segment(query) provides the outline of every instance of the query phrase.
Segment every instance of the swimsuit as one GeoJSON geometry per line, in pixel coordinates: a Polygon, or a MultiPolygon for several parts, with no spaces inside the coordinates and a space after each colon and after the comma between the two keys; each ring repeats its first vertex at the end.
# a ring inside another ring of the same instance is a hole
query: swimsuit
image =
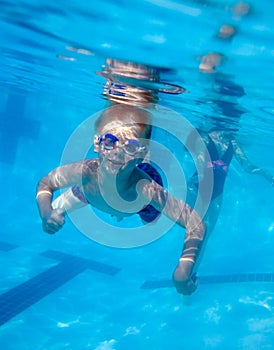
{"type": "Polygon", "coordinates": [[[207,162],[207,167],[205,171],[205,180],[207,177],[208,172],[207,169],[213,169],[213,187],[212,200],[222,194],[229,166],[234,154],[233,144],[230,141],[228,147],[224,154],[220,158],[217,148],[212,139],[209,136],[209,142],[207,148],[211,158],[211,162],[207,162]]]}
{"type": "MultiPolygon", "coordinates": [[[[159,217],[160,213],[159,211],[155,209],[152,205],[151,206],[150,204],[146,206],[140,211],[138,213],[142,220],[148,223],[152,222],[153,221],[159,217]]],[[[138,169],[139,168],[149,175],[155,182],[162,186],[163,186],[163,182],[161,176],[157,170],[154,167],[148,163],[142,163],[138,165],[138,169]]]]}
{"type": "MultiPolygon", "coordinates": [[[[142,209],[138,213],[142,220],[148,223],[152,222],[153,221],[159,217],[160,213],[159,211],[155,209],[152,205],[149,204],[142,209]]],[[[157,170],[151,165],[148,163],[140,163],[142,164],[138,164],[138,168],[142,170],[147,174],[156,182],[160,185],[163,186],[163,182],[161,176],[157,170]]],[[[79,186],[76,185],[72,187],[72,191],[73,195],[79,199],[82,202],[86,204],[90,204],[89,203],[79,186]]]]}
{"type": "MultiPolygon", "coordinates": [[[[210,183],[210,179],[212,175],[213,170],[213,185],[211,201],[217,197],[222,194],[229,166],[234,154],[233,144],[230,141],[228,147],[224,154],[220,157],[216,146],[212,139],[208,135],[208,140],[207,149],[210,155],[211,161],[206,164],[204,171],[204,176],[200,184],[202,186],[199,188],[207,188],[206,184],[210,183]]],[[[197,171],[192,177],[198,179],[197,171]]],[[[196,180],[194,185],[198,188],[199,184],[196,180]]]]}

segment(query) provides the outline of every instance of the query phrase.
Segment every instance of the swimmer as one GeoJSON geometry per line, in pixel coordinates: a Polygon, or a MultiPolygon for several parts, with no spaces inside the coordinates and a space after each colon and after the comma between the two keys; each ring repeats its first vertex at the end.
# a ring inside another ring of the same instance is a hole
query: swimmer
{"type": "Polygon", "coordinates": [[[94,151],[98,154],[98,158],[88,159],[61,166],[53,170],[39,181],[36,196],[43,229],[46,233],[53,234],[62,228],[65,222],[65,213],[87,205],[90,205],[102,211],[118,217],[120,219],[138,213],[144,221],[149,222],[156,220],[158,215],[162,213],[182,227],[186,229],[183,250],[173,276],[178,292],[187,295],[192,294],[197,288],[196,278],[192,274],[195,263],[198,258],[206,233],[206,228],[197,212],[184,202],[170,195],[163,187],[159,175],[152,166],[146,166],[143,162],[148,151],[151,134],[151,115],[146,111],[137,107],[123,104],[117,104],[106,109],[95,122],[94,151]],[[70,188],[53,201],[53,194],[57,189],[70,188]],[[146,206],[150,205],[150,209],[146,206]]]}
{"type": "Polygon", "coordinates": [[[239,126],[239,120],[244,111],[236,102],[238,98],[244,96],[244,89],[239,85],[219,75],[215,77],[213,87],[214,93],[206,96],[205,103],[209,104],[216,110],[218,117],[208,115],[207,117],[197,130],[207,148],[202,149],[200,147],[200,139],[197,139],[197,133],[190,133],[186,142],[187,149],[192,149],[197,158],[197,168],[200,172],[195,171],[188,181],[188,193],[186,201],[190,206],[194,205],[199,197],[201,201],[201,205],[207,208],[206,212],[203,219],[207,229],[207,233],[203,245],[203,251],[201,251],[193,269],[193,275],[195,275],[201,260],[206,243],[215,227],[221,209],[225,184],[231,163],[234,158],[236,159],[245,172],[252,174],[261,176],[274,187],[274,176],[268,171],[252,163],[247,156],[241,147],[236,137],[239,126]],[[208,207],[208,196],[207,189],[211,183],[213,184],[210,202],[208,207]],[[208,155],[204,154],[207,149],[208,155]]]}

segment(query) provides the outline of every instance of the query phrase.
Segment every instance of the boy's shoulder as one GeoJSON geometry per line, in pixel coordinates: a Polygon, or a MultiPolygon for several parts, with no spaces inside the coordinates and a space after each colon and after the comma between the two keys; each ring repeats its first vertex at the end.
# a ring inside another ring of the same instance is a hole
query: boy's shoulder
{"type": "Polygon", "coordinates": [[[96,173],[99,167],[99,159],[95,158],[90,158],[92,159],[87,159],[83,161],[83,165],[84,169],[82,169],[86,172],[91,173],[96,173]]]}

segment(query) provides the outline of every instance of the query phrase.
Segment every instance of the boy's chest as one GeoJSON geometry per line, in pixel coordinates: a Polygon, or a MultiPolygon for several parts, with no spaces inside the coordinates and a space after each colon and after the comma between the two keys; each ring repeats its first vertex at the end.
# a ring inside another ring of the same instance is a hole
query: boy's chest
{"type": "Polygon", "coordinates": [[[91,206],[92,206],[102,211],[118,217],[124,217],[132,215],[136,213],[141,210],[144,206],[144,201],[138,198],[135,188],[131,188],[127,191],[123,191],[123,195],[121,196],[118,191],[116,187],[109,184],[104,185],[106,186],[101,186],[97,183],[91,182],[87,182],[83,187],[85,195],[91,206]]]}

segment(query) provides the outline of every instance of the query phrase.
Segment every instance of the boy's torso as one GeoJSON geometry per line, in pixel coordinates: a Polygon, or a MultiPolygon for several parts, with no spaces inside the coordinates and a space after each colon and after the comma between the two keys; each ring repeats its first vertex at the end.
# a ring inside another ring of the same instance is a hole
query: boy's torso
{"type": "Polygon", "coordinates": [[[128,181],[128,186],[123,186],[123,191],[119,193],[117,187],[120,185],[114,182],[115,178],[110,181],[100,181],[99,170],[99,159],[94,159],[85,162],[87,166],[83,175],[83,182],[82,186],[84,194],[90,205],[100,210],[116,216],[123,217],[129,216],[134,214],[141,210],[148,202],[141,193],[138,197],[136,190],[136,185],[139,180],[148,179],[148,176],[142,171],[136,168],[128,181]]]}

